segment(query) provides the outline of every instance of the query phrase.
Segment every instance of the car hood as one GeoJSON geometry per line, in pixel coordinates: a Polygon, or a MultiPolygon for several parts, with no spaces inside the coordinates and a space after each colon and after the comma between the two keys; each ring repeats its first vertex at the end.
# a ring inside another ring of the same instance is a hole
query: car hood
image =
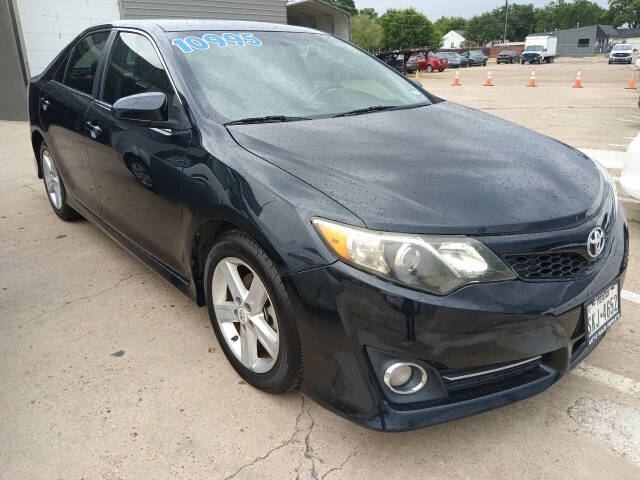
{"type": "Polygon", "coordinates": [[[493,116],[449,102],[441,102],[429,106],[355,116],[283,123],[240,125],[227,127],[239,145],[306,182],[340,203],[355,214],[371,229],[417,233],[491,234],[525,232],[568,227],[582,222],[596,213],[603,200],[605,184],[596,164],[583,154],[557,141],[493,116]]]}

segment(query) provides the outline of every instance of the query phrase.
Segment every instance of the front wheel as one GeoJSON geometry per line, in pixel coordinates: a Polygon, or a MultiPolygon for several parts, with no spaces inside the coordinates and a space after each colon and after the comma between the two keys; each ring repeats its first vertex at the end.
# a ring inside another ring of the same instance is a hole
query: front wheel
{"type": "Polygon", "coordinates": [[[438,70],[441,74],[445,69],[443,67],[442,69],[438,69],[438,70]]]}
{"type": "Polygon", "coordinates": [[[51,205],[57,216],[63,220],[68,221],[81,216],[66,203],[66,188],[57,168],[53,157],[46,143],[42,142],[40,149],[40,161],[42,169],[43,179],[47,195],[51,205]]]}
{"type": "Polygon", "coordinates": [[[219,343],[228,360],[240,376],[253,386],[269,393],[281,393],[292,390],[298,386],[302,377],[302,354],[297,324],[291,299],[271,259],[255,240],[243,232],[235,230],[223,234],[208,255],[205,267],[206,298],[210,319],[219,343]]]}

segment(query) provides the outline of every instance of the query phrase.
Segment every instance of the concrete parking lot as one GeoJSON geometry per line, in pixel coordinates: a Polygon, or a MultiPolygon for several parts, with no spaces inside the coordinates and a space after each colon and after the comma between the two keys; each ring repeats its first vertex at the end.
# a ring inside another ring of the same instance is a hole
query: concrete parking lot
{"type": "MultiPolygon", "coordinates": [[[[227,478],[246,479],[491,478],[595,478],[640,479],[640,223],[631,222],[631,255],[622,306],[623,314],[597,349],[578,367],[541,395],[488,413],[408,433],[384,434],[364,429],[330,413],[297,393],[271,397],[245,385],[230,367],[216,342],[206,311],[194,305],[86,221],[61,222],[50,209],[42,183],[35,177],[27,124],[0,121],[0,392],[0,479],[102,479],[227,478]]],[[[479,68],[461,70],[463,87],[451,87],[453,71],[423,75],[423,84],[435,94],[507,118],[581,148],[621,152],[640,127],[637,92],[625,91],[629,68],[596,63],[582,63],[585,89],[571,89],[578,63],[560,63],[537,67],[538,89],[527,88],[529,66],[514,65],[491,66],[496,87],[481,87],[487,70],[479,68]]]]}

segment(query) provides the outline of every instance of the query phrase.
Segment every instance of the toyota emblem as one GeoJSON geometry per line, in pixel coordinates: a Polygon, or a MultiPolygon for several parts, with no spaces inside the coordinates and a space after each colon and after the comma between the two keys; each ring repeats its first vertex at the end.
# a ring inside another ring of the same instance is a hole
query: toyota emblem
{"type": "Polygon", "coordinates": [[[590,233],[587,242],[587,251],[589,256],[594,259],[598,258],[601,254],[604,248],[606,240],[605,233],[602,228],[596,226],[590,233]]]}

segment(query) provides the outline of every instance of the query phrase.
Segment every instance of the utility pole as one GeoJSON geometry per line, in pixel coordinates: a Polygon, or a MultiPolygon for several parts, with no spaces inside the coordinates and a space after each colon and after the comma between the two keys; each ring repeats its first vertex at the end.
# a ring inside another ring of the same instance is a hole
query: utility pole
{"type": "Polygon", "coordinates": [[[508,18],[508,0],[505,0],[505,17],[504,30],[503,43],[506,43],[507,30],[508,18]]]}

